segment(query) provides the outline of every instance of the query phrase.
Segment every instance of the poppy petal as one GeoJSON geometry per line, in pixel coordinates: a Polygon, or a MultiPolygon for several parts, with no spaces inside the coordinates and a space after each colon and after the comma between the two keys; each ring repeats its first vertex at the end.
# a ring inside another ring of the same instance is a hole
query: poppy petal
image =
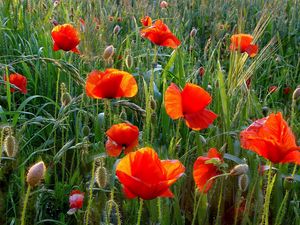
{"type": "Polygon", "coordinates": [[[118,145],[117,143],[113,141],[110,138],[106,141],[105,148],[108,155],[113,157],[117,157],[121,154],[122,150],[122,145],[118,145]]]}
{"type": "Polygon", "coordinates": [[[80,52],[77,48],[73,48],[72,50],[71,48],[71,51],[77,54],[80,54],[80,52]]]}
{"type": "Polygon", "coordinates": [[[173,198],[174,196],[174,194],[170,191],[172,190],[168,189],[167,190],[160,194],[159,197],[164,197],[173,198]]]}
{"type": "Polygon", "coordinates": [[[182,102],[180,90],[176,84],[172,83],[167,89],[165,93],[165,97],[164,99],[166,111],[169,116],[173,119],[177,119],[183,117],[182,106],[182,102]]]}
{"type": "Polygon", "coordinates": [[[169,180],[169,185],[173,184],[177,179],[183,175],[185,171],[185,167],[183,166],[179,160],[162,160],[161,163],[164,169],[165,169],[166,179],[169,180]]]}
{"type": "Polygon", "coordinates": [[[185,118],[186,125],[190,128],[194,130],[199,130],[207,128],[210,124],[214,123],[213,122],[217,117],[217,115],[213,112],[209,110],[205,109],[204,109],[197,112],[188,114],[185,114],[184,118],[185,118]]]}
{"type": "Polygon", "coordinates": [[[246,53],[250,56],[248,57],[253,57],[257,55],[258,51],[258,45],[250,45],[246,47],[245,52],[248,52],[246,53]]]}
{"type": "Polygon", "coordinates": [[[300,153],[299,148],[297,151],[293,151],[289,153],[283,158],[281,162],[284,163],[294,163],[298,165],[300,165],[300,153]]]}
{"type": "Polygon", "coordinates": [[[181,94],[182,98],[182,102],[183,114],[189,114],[194,113],[200,110],[202,110],[207,106],[208,106],[212,99],[209,93],[207,92],[202,88],[197,85],[189,83],[187,83],[183,90],[181,94]]]}
{"type": "Polygon", "coordinates": [[[207,156],[210,158],[217,158],[221,159],[222,157],[222,155],[216,150],[218,149],[212,148],[210,149],[209,150],[207,156]]]}

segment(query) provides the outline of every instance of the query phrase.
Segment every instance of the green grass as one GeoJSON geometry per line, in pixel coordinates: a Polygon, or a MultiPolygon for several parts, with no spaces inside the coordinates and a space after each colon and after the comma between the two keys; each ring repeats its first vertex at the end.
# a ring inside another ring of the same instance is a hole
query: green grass
{"type": "MultiPolygon", "coordinates": [[[[292,103],[292,93],[285,95],[282,89],[289,86],[293,92],[300,82],[299,64],[300,2],[296,0],[272,1],[253,0],[214,1],[204,0],[182,1],[169,1],[169,8],[161,10],[158,1],[121,1],[95,0],[85,1],[63,0],[54,8],[51,0],[30,1],[2,0],[0,4],[0,107],[1,131],[4,126],[11,126],[18,141],[19,151],[14,159],[2,154],[0,169],[0,224],[20,224],[22,207],[27,187],[25,179],[28,168],[41,158],[47,166],[47,174],[44,182],[38,187],[31,190],[26,211],[26,224],[118,224],[119,215],[123,224],[135,224],[138,218],[139,200],[125,200],[119,181],[115,177],[115,159],[105,155],[105,131],[113,124],[127,120],[139,127],[143,134],[140,141],[140,147],[149,146],[154,148],[162,159],[178,159],[186,166],[186,173],[171,187],[175,197],[171,199],[156,199],[144,202],[140,224],[190,224],[195,216],[195,224],[261,224],[264,199],[268,177],[258,174],[258,164],[267,164],[264,159],[249,151],[240,148],[239,133],[255,119],[264,117],[263,107],[268,107],[268,113],[281,111],[291,126],[296,137],[300,136],[299,102],[292,103]],[[210,128],[199,131],[193,131],[187,128],[183,121],[172,121],[166,113],[163,102],[164,91],[172,81],[182,87],[188,81],[199,85],[211,93],[213,100],[209,108],[219,116],[210,128]],[[219,178],[207,196],[196,191],[192,175],[192,165],[197,157],[207,152],[212,147],[222,150],[229,170],[238,163],[245,161],[249,166],[249,188],[244,192],[238,191],[237,177],[219,178]],[[139,85],[139,91],[136,98],[104,101],[86,97],[84,87],[87,74],[95,69],[102,70],[110,67],[121,69],[134,75],[139,85]],[[156,46],[140,37],[141,17],[148,15],[155,19],[162,19],[182,42],[177,50],[156,46]],[[51,18],[61,23],[71,23],[81,32],[80,55],[62,51],[54,52],[51,36],[51,18]],[[259,54],[254,58],[229,52],[230,36],[236,32],[253,33],[260,49],[259,54]],[[14,72],[22,74],[28,78],[28,94],[12,93],[5,87],[2,75],[14,72]],[[108,172],[108,186],[100,189],[93,181],[94,158],[105,157],[105,166],[108,172]],[[67,215],[69,194],[73,188],[85,192],[85,201],[82,210],[71,216],[67,215]],[[110,66],[102,57],[103,51],[109,44],[116,48],[114,61],[110,66]],[[63,107],[60,103],[62,82],[72,97],[70,104],[63,107]],[[133,65],[129,69],[125,63],[125,57],[130,54],[133,58],[133,65]],[[270,94],[267,89],[274,84],[279,90],[270,94]],[[201,66],[205,68],[204,77],[200,77],[197,71],[201,66]],[[80,27],[79,18],[86,21],[85,31],[80,27]],[[193,39],[189,34],[194,26],[198,31],[193,39]],[[122,29],[117,35],[112,32],[116,24],[122,29]],[[251,89],[246,88],[245,81],[251,77],[251,89]],[[91,130],[87,136],[83,130],[87,125],[91,130]],[[243,211],[236,210],[242,205],[243,211]],[[198,200],[200,206],[195,210],[198,200]],[[96,17],[100,24],[93,21],[96,17]]],[[[285,176],[293,174],[294,164],[274,165],[277,175],[270,195],[269,224],[300,224],[300,191],[300,170],[296,169],[295,182],[291,190],[286,190],[283,184],[285,176]]]]}

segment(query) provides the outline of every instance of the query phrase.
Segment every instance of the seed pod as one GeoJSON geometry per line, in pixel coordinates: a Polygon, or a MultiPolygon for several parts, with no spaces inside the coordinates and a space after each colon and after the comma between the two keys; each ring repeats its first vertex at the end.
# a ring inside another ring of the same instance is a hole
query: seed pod
{"type": "Polygon", "coordinates": [[[197,29],[194,27],[193,27],[190,33],[190,37],[195,37],[197,33],[197,29]]]}
{"type": "Polygon", "coordinates": [[[97,168],[96,171],[96,181],[99,187],[101,188],[105,188],[107,184],[107,171],[105,167],[103,166],[101,166],[97,168]]]}
{"type": "Polygon", "coordinates": [[[113,56],[114,54],[114,49],[113,45],[108,45],[110,46],[106,47],[103,53],[103,57],[106,61],[107,60],[113,56]]]}
{"type": "Polygon", "coordinates": [[[10,134],[6,136],[4,140],[3,147],[4,152],[6,153],[8,157],[15,157],[18,151],[18,147],[15,137],[12,135],[10,134]]]}
{"type": "Polygon", "coordinates": [[[27,174],[27,178],[26,179],[29,186],[34,187],[38,185],[41,181],[44,178],[46,169],[45,165],[43,161],[40,161],[32,166],[29,170],[27,174]]]}
{"type": "Polygon", "coordinates": [[[116,25],[113,30],[113,33],[116,35],[120,32],[121,28],[119,25],[116,25]]]}
{"type": "Polygon", "coordinates": [[[293,100],[297,100],[300,96],[300,87],[297,87],[293,93],[293,100]]]}
{"type": "Polygon", "coordinates": [[[133,58],[130,54],[126,56],[125,63],[128,68],[131,68],[133,64],[133,58]]]}
{"type": "Polygon", "coordinates": [[[247,190],[249,183],[249,178],[247,174],[243,174],[239,176],[238,179],[238,184],[239,190],[241,190],[243,192],[247,190]]]}
{"type": "Polygon", "coordinates": [[[247,164],[238,164],[240,165],[236,165],[230,172],[230,175],[234,176],[238,176],[244,174],[246,174],[248,172],[249,168],[247,164]]]}
{"type": "Polygon", "coordinates": [[[61,102],[62,106],[66,106],[72,101],[72,97],[71,96],[68,92],[64,92],[61,97],[61,102]]]}
{"type": "Polygon", "coordinates": [[[287,177],[286,178],[285,176],[283,185],[285,189],[286,190],[291,190],[293,187],[294,182],[294,178],[290,176],[287,177]]]}

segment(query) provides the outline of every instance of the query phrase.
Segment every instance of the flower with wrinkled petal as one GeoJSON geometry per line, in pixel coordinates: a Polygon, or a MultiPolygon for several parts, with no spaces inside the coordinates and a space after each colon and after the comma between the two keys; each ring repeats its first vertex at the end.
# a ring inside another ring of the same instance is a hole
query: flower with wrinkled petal
{"type": "Polygon", "coordinates": [[[242,131],[240,135],[241,141],[241,146],[245,149],[252,151],[274,163],[294,163],[300,166],[300,147],[296,145],[295,137],[288,125],[286,121],[283,119],[282,115],[279,111],[277,114],[272,113],[267,117],[257,120],[253,123],[246,129],[242,131]]]}
{"type": "Polygon", "coordinates": [[[178,47],[181,43],[173,33],[169,30],[168,26],[161,21],[162,20],[157,20],[153,25],[142,30],[141,31],[141,36],[148,39],[155,44],[161,46],[169,47],[174,49],[178,47]]]}
{"type": "Polygon", "coordinates": [[[236,34],[231,36],[231,41],[230,50],[234,51],[238,50],[242,53],[246,52],[250,57],[254,57],[258,52],[258,46],[253,44],[252,45],[253,40],[253,36],[248,34],[236,34]]]}
{"type": "Polygon", "coordinates": [[[223,159],[221,155],[215,148],[211,148],[208,152],[207,156],[202,156],[198,157],[194,164],[193,169],[193,177],[199,191],[202,192],[206,193],[211,189],[214,182],[214,180],[208,180],[211,179],[211,178],[221,174],[221,172],[216,164],[224,162],[223,161],[223,159]]]}
{"type": "Polygon", "coordinates": [[[147,27],[152,25],[152,21],[151,17],[147,16],[143,17],[141,20],[141,24],[142,22],[143,26],[147,27]]]}
{"type": "MultiPolygon", "coordinates": [[[[27,78],[24,76],[20,74],[16,73],[17,74],[10,74],[9,77],[9,83],[15,85],[18,89],[19,87],[20,92],[24,94],[28,93],[27,92],[27,78]]],[[[16,89],[11,87],[10,90],[10,92],[15,92],[16,89]]],[[[6,81],[6,75],[4,75],[4,81],[6,81]]]]}
{"type": "Polygon", "coordinates": [[[75,53],[80,54],[79,49],[78,51],[77,46],[80,42],[80,38],[79,33],[71,24],[64,24],[62,25],[58,25],[54,27],[51,33],[54,43],[53,50],[55,51],[62,50],[67,51],[71,51],[75,53]]]}
{"type": "Polygon", "coordinates": [[[118,164],[116,168],[116,174],[123,187],[123,190],[127,198],[132,198],[139,197],[145,200],[149,200],[158,197],[173,197],[173,194],[170,189],[170,186],[174,183],[184,174],[185,168],[178,160],[160,160],[156,152],[151,148],[143,148],[133,152],[131,152],[121,159],[118,164]]]}
{"type": "Polygon", "coordinates": [[[212,99],[208,92],[203,89],[195,84],[187,83],[182,91],[178,87],[176,84],[172,83],[167,89],[165,93],[165,106],[167,114],[173,119],[184,118],[187,126],[194,130],[199,130],[207,128],[216,119],[217,115],[213,112],[205,108],[210,104],[212,99]]]}
{"type": "Polygon", "coordinates": [[[133,97],[137,94],[138,88],[135,78],[130,74],[124,71],[119,70],[115,69],[106,69],[104,72],[95,70],[91,72],[88,76],[86,83],[85,90],[86,88],[86,94],[90,97],[98,99],[110,98],[133,97]]]}
{"type": "Polygon", "coordinates": [[[121,154],[121,153],[123,149],[125,154],[126,154],[132,151],[138,145],[139,131],[138,127],[135,126],[129,123],[120,123],[112,126],[106,133],[108,137],[108,139],[105,146],[107,154],[110,156],[117,157],[121,154]]]}
{"type": "Polygon", "coordinates": [[[79,190],[73,190],[70,194],[69,199],[69,203],[70,211],[69,209],[68,214],[72,214],[76,212],[77,210],[82,208],[84,199],[84,193],[79,190]]]}

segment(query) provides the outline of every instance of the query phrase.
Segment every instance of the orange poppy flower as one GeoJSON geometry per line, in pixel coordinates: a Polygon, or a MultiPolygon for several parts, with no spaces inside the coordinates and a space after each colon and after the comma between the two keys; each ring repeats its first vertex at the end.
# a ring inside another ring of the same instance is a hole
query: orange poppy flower
{"type": "Polygon", "coordinates": [[[157,20],[152,26],[141,30],[141,36],[148,39],[152,42],[157,45],[162,46],[170,47],[174,49],[178,47],[181,43],[177,38],[161,20],[157,20]]]}
{"type": "Polygon", "coordinates": [[[252,36],[248,34],[236,34],[231,36],[231,41],[230,50],[235,51],[235,50],[239,50],[242,53],[246,52],[250,57],[254,57],[258,52],[258,45],[251,44],[251,43],[253,40],[253,36],[252,36]]]}
{"type": "Polygon", "coordinates": [[[248,149],[269,160],[274,163],[294,163],[300,165],[300,148],[296,144],[295,137],[292,132],[287,123],[283,118],[280,112],[276,114],[272,113],[267,117],[260,119],[251,124],[248,128],[241,132],[240,136],[241,140],[241,145],[244,149],[248,149]]]}
{"type": "Polygon", "coordinates": [[[53,50],[56,51],[61,50],[61,49],[65,51],[71,51],[75,53],[80,54],[79,49],[78,51],[77,46],[80,42],[80,39],[78,31],[70,24],[65,24],[61,25],[58,25],[54,27],[51,33],[54,43],[53,50]]]}
{"type": "Polygon", "coordinates": [[[212,99],[208,92],[203,89],[195,84],[187,83],[182,91],[182,93],[176,84],[172,83],[167,89],[165,95],[165,106],[167,114],[173,119],[184,118],[187,126],[194,130],[198,130],[206,128],[214,121],[217,116],[214,112],[206,109],[206,108],[210,103],[212,99]]]}
{"type": "Polygon", "coordinates": [[[139,197],[143,199],[148,200],[153,199],[157,197],[173,197],[173,194],[169,188],[172,184],[176,182],[178,178],[182,176],[186,168],[177,160],[160,160],[157,154],[153,149],[149,148],[142,148],[135,152],[131,152],[121,159],[118,164],[116,168],[116,174],[119,180],[122,184],[124,193],[125,193],[126,197],[131,198],[139,197]]]}
{"type": "MultiPolygon", "coordinates": [[[[21,93],[26,94],[27,92],[27,78],[24,76],[20,74],[16,73],[17,74],[10,74],[9,77],[9,83],[14,85],[18,88],[19,88],[21,93]]],[[[11,87],[10,90],[10,92],[15,92],[16,89],[11,87]]],[[[4,75],[4,81],[6,81],[6,75],[4,75]]]]}
{"type": "Polygon", "coordinates": [[[214,180],[212,180],[208,182],[209,179],[213,177],[221,174],[221,172],[218,168],[217,163],[222,163],[223,159],[221,155],[215,148],[211,148],[208,152],[207,156],[202,156],[198,157],[194,164],[193,169],[193,177],[196,184],[200,192],[202,192],[206,193],[211,189],[214,182],[214,180]],[[209,160],[213,160],[210,163],[209,160]]]}
{"type": "Polygon", "coordinates": [[[86,83],[86,87],[85,87],[87,95],[93,98],[99,99],[108,98],[133,97],[137,94],[138,88],[135,78],[130,74],[124,71],[119,70],[115,69],[106,69],[104,72],[96,70],[91,72],[88,76],[86,83]]]}
{"type": "Polygon", "coordinates": [[[139,131],[138,127],[135,126],[129,123],[119,123],[121,124],[116,124],[111,127],[106,133],[108,137],[108,139],[106,143],[106,149],[107,153],[109,156],[118,157],[123,149],[124,149],[124,153],[126,154],[132,151],[138,144],[139,131]]]}
{"type": "Polygon", "coordinates": [[[145,17],[141,19],[141,24],[142,22],[143,26],[147,26],[145,27],[150,26],[152,25],[152,21],[151,17],[147,16],[145,16],[145,17]]]}

